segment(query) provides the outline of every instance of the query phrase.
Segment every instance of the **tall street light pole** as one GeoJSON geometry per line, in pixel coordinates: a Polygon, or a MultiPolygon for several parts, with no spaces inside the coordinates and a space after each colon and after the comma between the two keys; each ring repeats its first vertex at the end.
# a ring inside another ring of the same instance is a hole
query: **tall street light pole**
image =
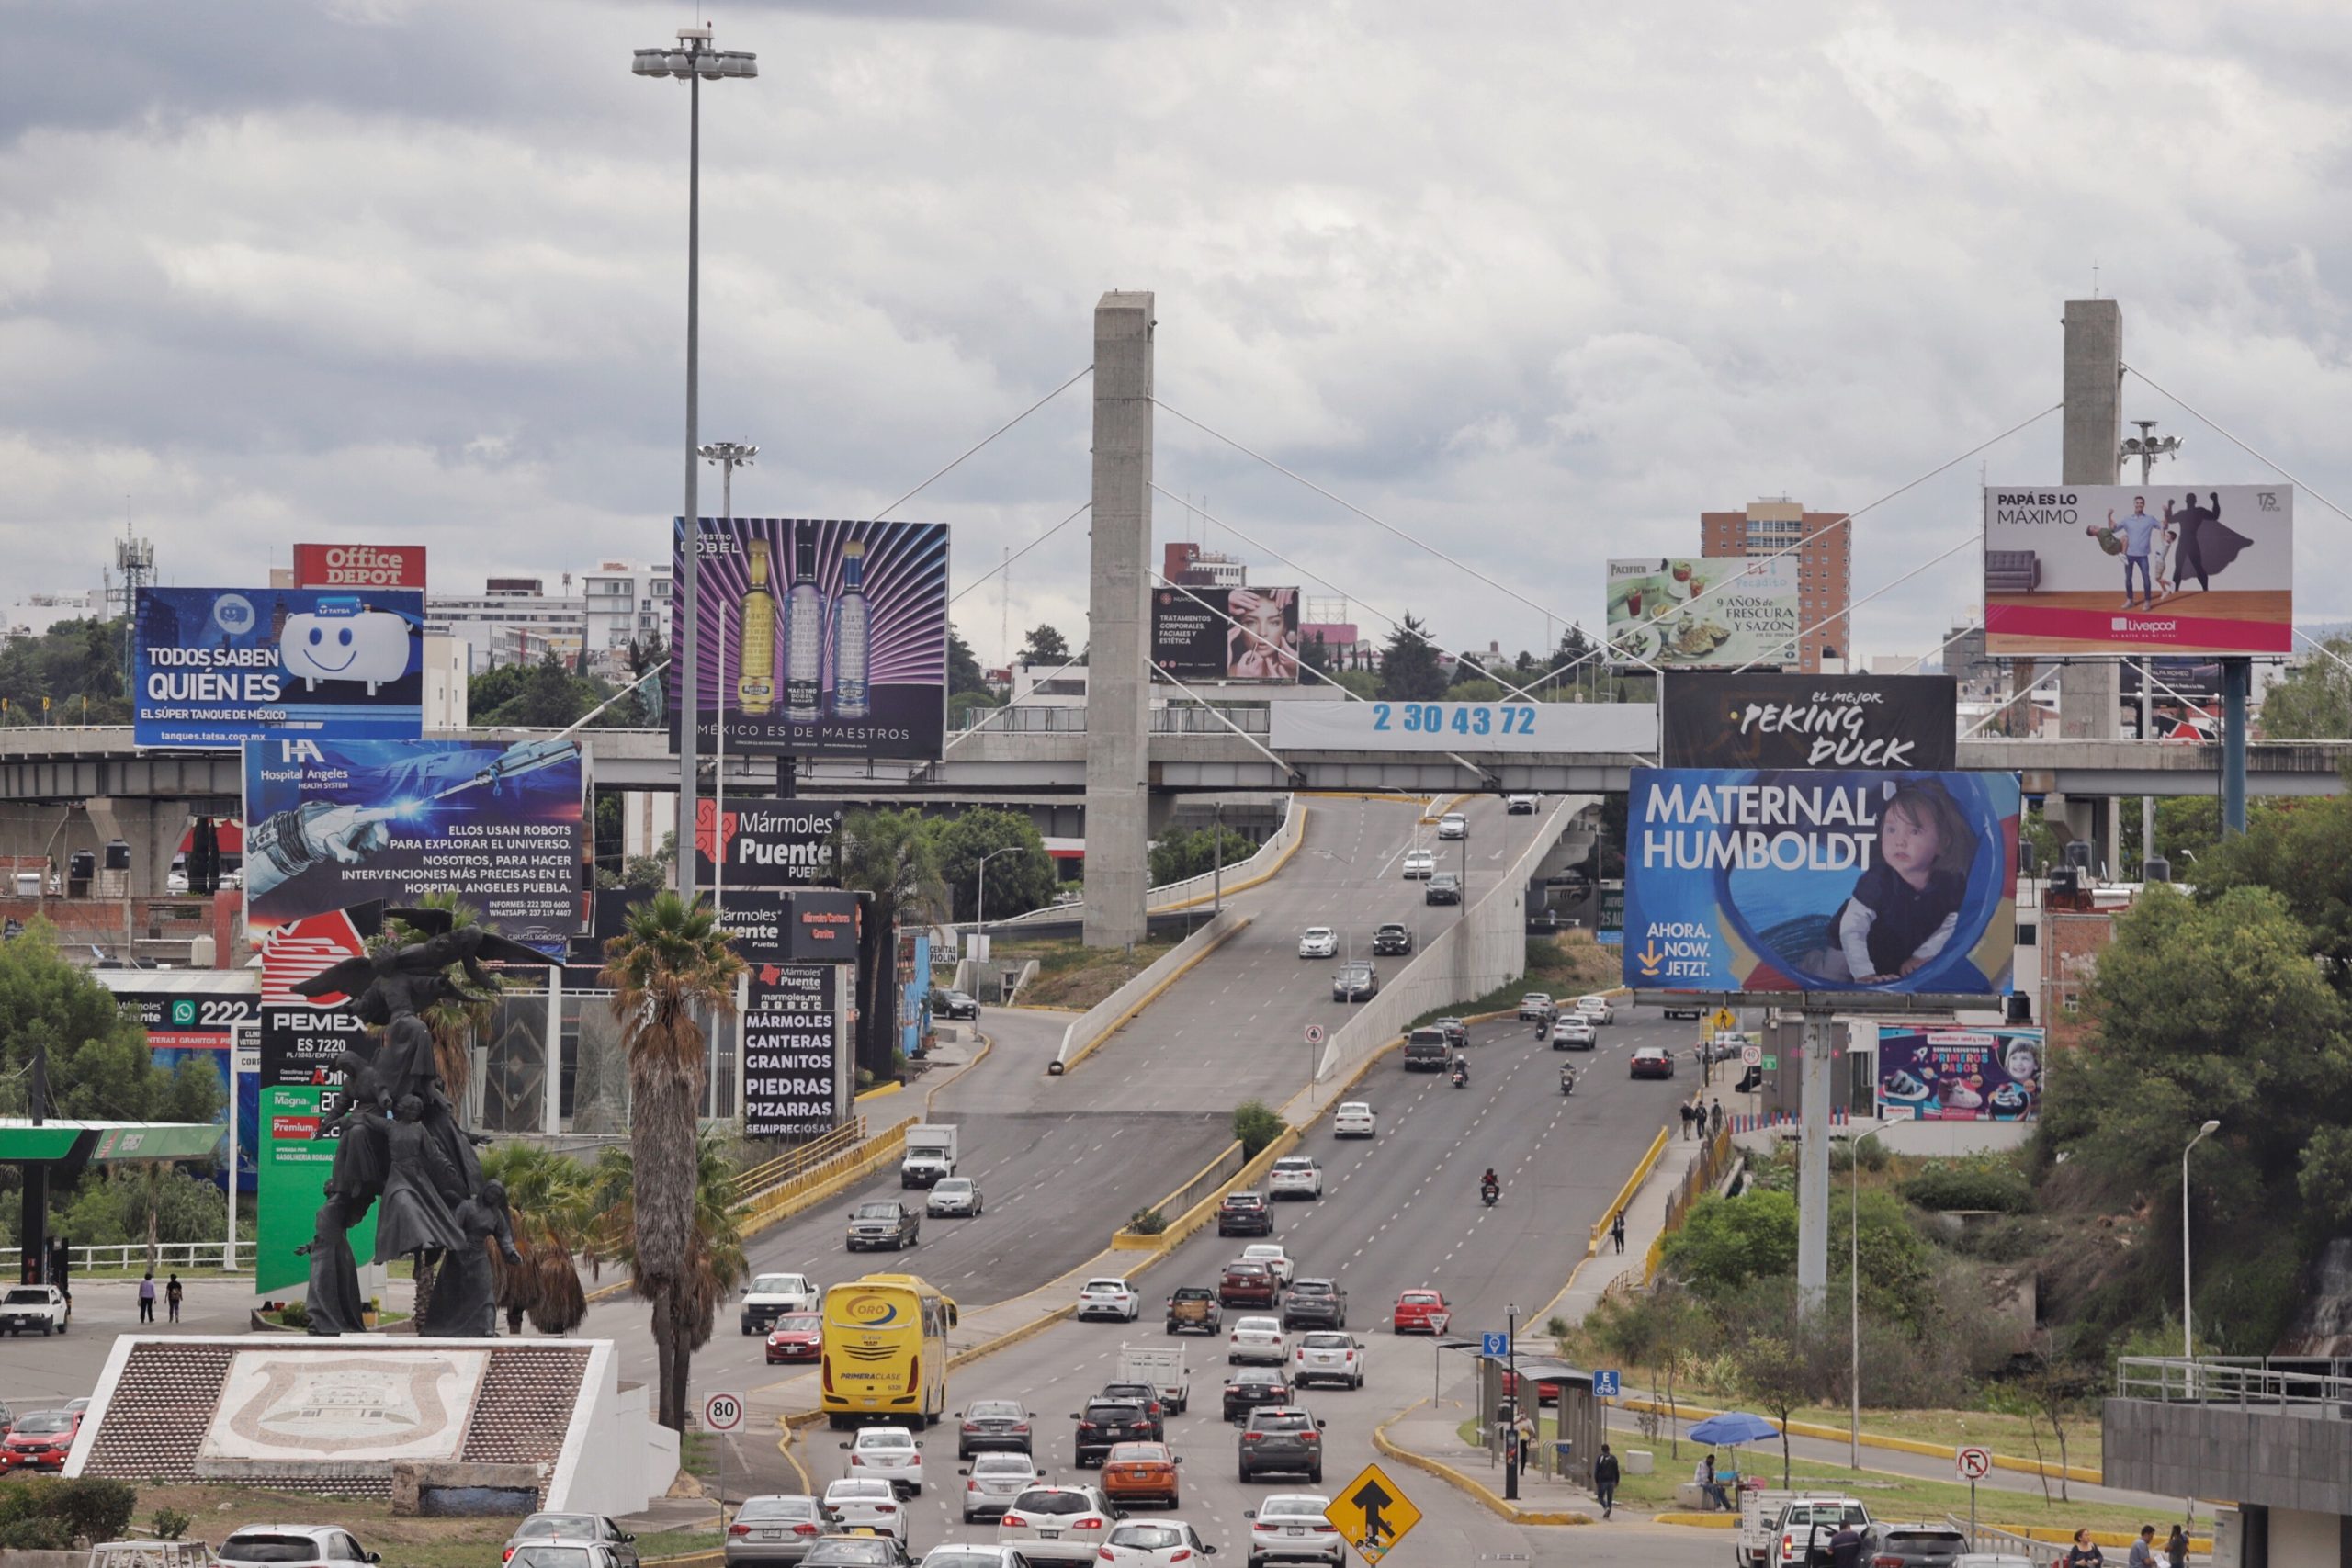
{"type": "Polygon", "coordinates": [[[1506,1357],[1510,1392],[1510,1436],[1506,1443],[1505,1500],[1515,1501],[1519,1498],[1519,1472],[1522,1458],[1517,1425],[1524,1401],[1524,1392],[1516,1370],[1516,1322],[1518,1314],[1516,1303],[1507,1305],[1506,1357]]]}
{"type": "Polygon", "coordinates": [[[697,448],[700,456],[707,461],[722,467],[722,517],[731,523],[731,476],[737,467],[752,467],[759,449],[756,446],[731,442],[703,443],[697,448]]]}
{"type": "Polygon", "coordinates": [[[976,875],[977,888],[975,935],[979,934],[985,926],[985,867],[989,861],[1003,853],[1012,852],[1023,846],[1012,845],[1001,848],[979,856],[976,875]]]}
{"type": "Polygon", "coordinates": [[[699,581],[698,440],[699,87],[703,79],[756,77],[756,56],[750,52],[717,51],[712,45],[712,29],[706,26],[680,28],[675,48],[634,51],[632,70],[640,76],[686,80],[690,90],[689,202],[683,562],[676,592],[683,597],[682,633],[678,644],[683,700],[680,719],[680,783],[675,835],[675,884],[682,897],[691,901],[695,894],[693,855],[699,748],[698,584],[699,581]]]}
{"type": "Polygon", "coordinates": [[[2189,1154],[2204,1139],[2219,1130],[2221,1123],[2216,1120],[2208,1120],[2185,1147],[2182,1158],[2182,1252],[2184,1361],[2194,1360],[2191,1281],[2190,1220],[2188,1178],[2189,1154]]]}

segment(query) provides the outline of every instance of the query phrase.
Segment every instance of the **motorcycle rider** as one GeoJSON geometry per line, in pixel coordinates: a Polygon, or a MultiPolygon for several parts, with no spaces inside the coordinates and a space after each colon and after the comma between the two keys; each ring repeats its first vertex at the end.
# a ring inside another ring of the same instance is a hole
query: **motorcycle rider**
{"type": "Polygon", "coordinates": [[[1499,1179],[1492,1167],[1486,1169],[1481,1179],[1480,1185],[1482,1195],[1489,1191],[1499,1193],[1499,1179]]]}
{"type": "Polygon", "coordinates": [[[1467,1066],[1466,1058],[1457,1053],[1452,1059],[1451,1073],[1453,1080],[1457,1086],[1466,1084],[1467,1077],[1467,1066]]]}

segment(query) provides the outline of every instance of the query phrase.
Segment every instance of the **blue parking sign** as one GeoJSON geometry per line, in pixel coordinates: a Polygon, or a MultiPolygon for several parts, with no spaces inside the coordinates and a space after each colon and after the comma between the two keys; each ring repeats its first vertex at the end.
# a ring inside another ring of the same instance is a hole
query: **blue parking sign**
{"type": "Polygon", "coordinates": [[[1594,1396],[1600,1398],[1616,1398],[1621,1396],[1621,1373],[1613,1369],[1594,1371],[1591,1391],[1594,1396]]]}
{"type": "Polygon", "coordinates": [[[1481,1356],[1489,1359],[1500,1359],[1510,1356],[1509,1334],[1498,1332],[1484,1332],[1481,1336],[1481,1356]]]}

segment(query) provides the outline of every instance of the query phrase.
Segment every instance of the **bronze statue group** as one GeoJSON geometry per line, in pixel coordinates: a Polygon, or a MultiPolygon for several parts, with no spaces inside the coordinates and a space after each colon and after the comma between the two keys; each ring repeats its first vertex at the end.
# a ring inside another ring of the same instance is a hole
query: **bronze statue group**
{"type": "Polygon", "coordinates": [[[434,1037],[421,1015],[440,1001],[469,997],[447,972],[456,965],[482,990],[495,988],[478,961],[549,964],[547,955],[479,928],[454,929],[444,909],[404,909],[391,912],[428,940],[341,962],[295,987],[307,996],[350,995],[358,1016],[383,1028],[371,1054],[345,1051],[336,1062],[345,1077],[343,1105],[320,1134],[336,1139],[336,1154],[308,1252],[311,1267],[307,1301],[310,1334],[364,1333],[366,1307],[348,1233],[376,1209],[375,1262],[408,1258],[435,1265],[429,1291],[417,1304],[417,1332],[425,1337],[485,1337],[493,1334],[496,1291],[489,1244],[511,1265],[519,1262],[502,1185],[482,1176],[475,1136],[462,1128],[435,1066],[434,1037]]]}

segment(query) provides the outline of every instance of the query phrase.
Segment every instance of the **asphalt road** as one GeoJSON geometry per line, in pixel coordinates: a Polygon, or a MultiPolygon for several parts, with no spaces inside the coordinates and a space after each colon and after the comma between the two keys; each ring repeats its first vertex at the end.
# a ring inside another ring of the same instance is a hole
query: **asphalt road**
{"type": "MultiPolygon", "coordinates": [[[[1304,1147],[1326,1168],[1325,1199],[1279,1206],[1276,1235],[1304,1274],[1335,1277],[1350,1293],[1349,1328],[1368,1347],[1369,1382],[1363,1391],[1313,1390],[1302,1401],[1327,1423],[1324,1492],[1332,1493],[1373,1458],[1371,1428],[1442,1385],[1458,1396],[1470,1368],[1459,1354],[1442,1358],[1428,1340],[1391,1336],[1385,1321],[1399,1290],[1434,1285],[1451,1299],[1455,1334],[1503,1326],[1509,1304],[1532,1314],[1549,1302],[1583,1255],[1590,1229],[1692,1078],[1630,1082],[1623,1063],[1634,1043],[1688,1043],[1689,1023],[1626,1023],[1603,1029],[1599,1051],[1573,1057],[1588,1072],[1573,1098],[1557,1094],[1558,1055],[1533,1046],[1529,1029],[1501,1021],[1476,1031],[1470,1088],[1455,1091],[1441,1075],[1408,1075],[1394,1062],[1379,1067],[1362,1091],[1382,1118],[1377,1140],[1338,1143],[1319,1125],[1304,1147]],[[1492,1162],[1504,1180],[1503,1200],[1490,1211],[1477,1201],[1477,1176],[1492,1162]]],[[[956,1373],[952,1405],[988,1396],[1022,1398],[1036,1414],[1041,1467],[1072,1480],[1069,1415],[1114,1373],[1122,1342],[1166,1345],[1156,1306],[1177,1283],[1213,1283],[1219,1265],[1248,1242],[1208,1233],[1186,1244],[1146,1277],[1147,1311],[1136,1325],[1062,1323],[956,1373]]],[[[1170,1439],[1185,1458],[1183,1517],[1240,1568],[1249,1528],[1244,1513],[1270,1492],[1318,1490],[1301,1478],[1237,1480],[1238,1435],[1216,1414],[1225,1365],[1222,1340],[1190,1339],[1194,1409],[1170,1422],[1170,1439]]],[[[1548,1561],[1559,1537],[1508,1527],[1442,1483],[1392,1463],[1387,1468],[1425,1517],[1388,1563],[1472,1563],[1501,1553],[1548,1561]]],[[[925,1438],[932,1486],[913,1506],[912,1543],[918,1551],[947,1540],[991,1539],[993,1528],[961,1524],[952,1425],[925,1438]]],[[[843,1473],[838,1436],[819,1428],[803,1435],[801,1454],[819,1487],[843,1473]]],[[[1628,1560],[1702,1561],[1687,1538],[1635,1537],[1627,1526],[1628,1560]]]]}

